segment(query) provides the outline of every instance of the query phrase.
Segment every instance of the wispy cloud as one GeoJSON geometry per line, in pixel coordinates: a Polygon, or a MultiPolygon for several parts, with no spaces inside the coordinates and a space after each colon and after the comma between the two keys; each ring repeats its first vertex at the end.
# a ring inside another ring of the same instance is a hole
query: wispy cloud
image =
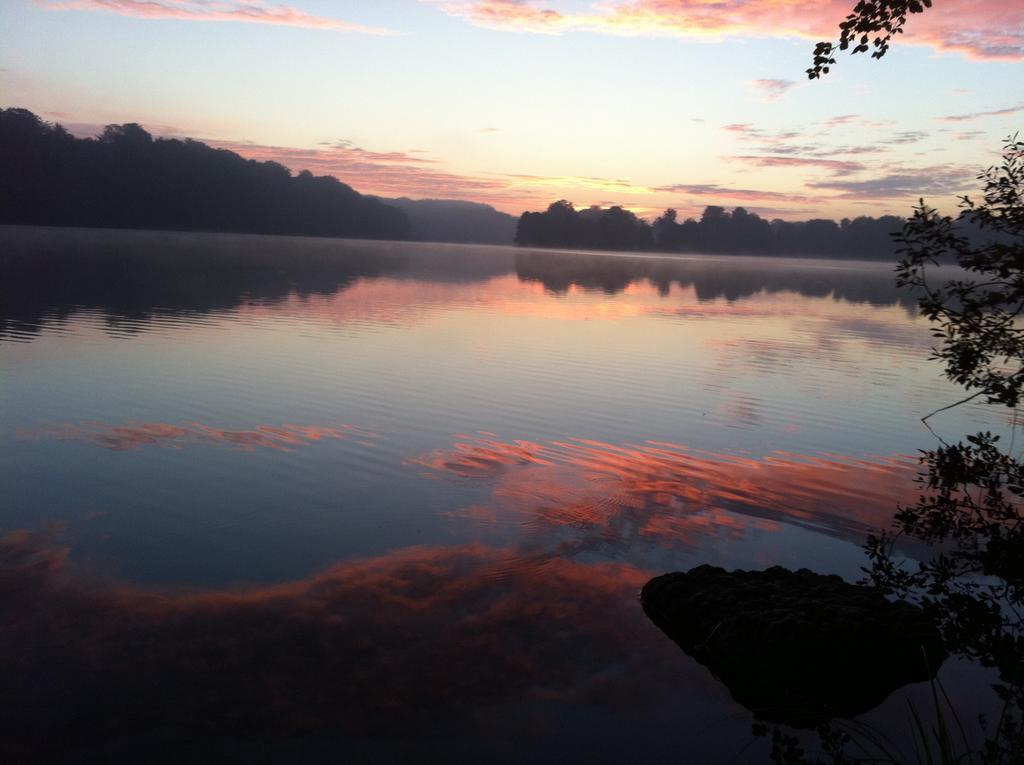
{"type": "Polygon", "coordinates": [[[370,151],[346,141],[329,142],[314,148],[300,148],[264,145],[255,143],[206,140],[210,145],[230,150],[251,159],[277,162],[294,171],[309,170],[317,174],[333,176],[362,192],[384,196],[408,196],[416,198],[473,199],[513,213],[546,207],[554,199],[566,197],[588,204],[595,201],[594,194],[615,196],[618,203],[633,208],[637,195],[651,194],[652,190],[627,179],[583,176],[559,176],[491,173],[469,174],[445,169],[442,162],[407,151],[370,151]]]}
{"type": "MultiPolygon", "coordinates": [[[[565,0],[425,0],[452,14],[484,27],[548,34],[578,31],[620,35],[692,38],[755,37],[800,37],[810,39],[828,39],[836,36],[838,23],[849,13],[850,0],[726,0],[593,0],[585,6],[565,0]]],[[[975,59],[1024,59],[1024,5],[1017,3],[979,3],[975,0],[946,0],[940,9],[910,19],[902,42],[929,46],[938,50],[958,52],[975,59]]]]}
{"type": "Polygon", "coordinates": [[[827,170],[837,175],[845,175],[859,172],[865,169],[865,165],[860,162],[828,159],[816,157],[743,155],[725,157],[729,160],[740,162],[760,167],[784,167],[817,168],[827,170]]]}
{"type": "MultiPolygon", "coordinates": [[[[924,131],[906,131],[879,137],[873,144],[851,145],[821,141],[824,122],[799,130],[758,128],[753,123],[733,123],[719,128],[735,137],[739,147],[723,159],[753,168],[791,168],[798,176],[782,185],[767,180],[719,181],[700,176],[691,182],[665,183],[665,177],[637,179],[583,175],[555,175],[466,171],[452,166],[443,159],[416,149],[369,149],[339,137],[326,139],[309,148],[217,139],[199,139],[214,147],[229,150],[253,160],[277,162],[294,172],[308,170],[318,175],[334,176],[362,193],[391,197],[471,199],[513,214],[546,208],[553,200],[566,198],[578,206],[619,204],[641,215],[654,214],[671,205],[687,215],[698,214],[705,204],[742,205],[770,216],[833,215],[836,203],[878,203],[891,208],[893,199],[913,199],[920,195],[945,196],[971,189],[976,169],[949,165],[917,169],[888,161],[897,144],[922,140],[924,131]]],[[[85,137],[99,135],[102,124],[67,122],[74,135],[85,137]]],[[[146,125],[156,135],[179,138],[195,133],[172,126],[146,125]]],[[[836,124],[863,124],[858,115],[843,115],[830,121],[836,124]]]]}
{"type": "Polygon", "coordinates": [[[740,134],[744,136],[753,135],[760,135],[764,132],[754,127],[752,123],[733,123],[722,126],[723,131],[740,134]]]}
{"type": "Polygon", "coordinates": [[[825,120],[823,124],[826,129],[830,129],[841,126],[857,123],[863,119],[861,115],[857,114],[844,114],[842,115],[837,115],[825,120]]]}
{"type": "Polygon", "coordinates": [[[1024,110],[1024,104],[1020,104],[1015,106],[996,110],[977,112],[955,115],[950,115],[938,118],[941,121],[954,123],[972,121],[987,117],[1012,115],[1024,110]]]}
{"type": "Polygon", "coordinates": [[[914,131],[900,131],[887,138],[881,140],[879,143],[890,145],[902,145],[920,142],[928,137],[929,133],[925,131],[916,130],[914,131]]]}
{"type": "MultiPolygon", "coordinates": [[[[636,210],[644,206],[636,201],[638,196],[652,194],[652,189],[626,179],[586,176],[491,173],[472,174],[446,169],[445,163],[414,149],[381,151],[367,149],[341,138],[322,141],[308,148],[262,144],[257,142],[199,138],[205,143],[216,148],[232,151],[248,159],[276,162],[295,172],[306,170],[318,175],[332,176],[364,193],[385,196],[406,196],[417,198],[471,199],[517,214],[527,209],[542,209],[557,198],[570,198],[582,204],[591,204],[610,196],[615,197],[614,203],[636,210]]],[[[103,131],[103,124],[68,122],[64,124],[76,137],[95,137],[103,131]]],[[[146,125],[155,135],[170,138],[184,138],[191,133],[174,126],[146,125]]]]}
{"type": "Polygon", "coordinates": [[[716,200],[763,202],[777,202],[807,203],[813,201],[805,195],[765,190],[726,187],[715,184],[673,184],[656,187],[654,191],[663,193],[687,195],[692,197],[705,198],[716,200]]]}
{"type": "Polygon", "coordinates": [[[114,451],[132,451],[146,447],[180,448],[197,444],[220,446],[242,451],[254,451],[262,448],[280,451],[291,451],[298,447],[307,446],[314,442],[328,439],[339,440],[354,437],[364,440],[375,437],[373,433],[348,424],[326,426],[286,424],[280,425],[258,425],[253,428],[229,430],[195,422],[175,424],[156,422],[130,422],[117,425],[93,422],[81,424],[67,423],[39,430],[21,429],[16,432],[20,440],[48,440],[84,442],[114,451]]]}
{"type": "MultiPolygon", "coordinates": [[[[893,147],[920,142],[929,137],[929,132],[920,130],[891,131],[892,122],[870,120],[858,114],[841,114],[817,123],[809,124],[799,129],[767,130],[750,123],[734,123],[723,125],[720,129],[732,135],[734,139],[763,154],[766,158],[777,157],[776,167],[782,165],[781,157],[792,157],[794,161],[784,163],[793,166],[802,163],[808,166],[831,167],[836,170],[843,169],[849,172],[867,168],[838,158],[859,155],[882,154],[893,151],[893,147]],[[855,130],[858,136],[868,136],[872,130],[875,137],[872,142],[856,145],[833,142],[832,137],[836,130],[855,130]]],[[[753,162],[756,156],[744,153],[739,155],[753,162]]]]}
{"type": "Polygon", "coordinates": [[[733,123],[722,126],[723,131],[735,134],[741,140],[752,140],[772,142],[782,142],[805,137],[805,134],[797,130],[787,130],[772,132],[756,127],[751,123],[733,123]]]}
{"type": "Polygon", "coordinates": [[[101,11],[126,16],[148,19],[204,21],[211,22],[238,22],[379,35],[394,34],[392,30],[352,23],[335,18],[314,15],[287,5],[269,4],[261,0],[37,0],[44,8],[61,11],[101,11]]]}
{"type": "Polygon", "coordinates": [[[835,180],[811,182],[805,184],[811,188],[838,192],[837,198],[849,200],[911,199],[923,196],[946,196],[970,190],[976,185],[976,168],[956,165],[941,165],[928,167],[901,170],[865,180],[835,180]]]}
{"type": "Polygon", "coordinates": [[[449,13],[467,18],[481,26],[504,28],[540,33],[553,34],[576,25],[578,20],[571,15],[568,16],[548,8],[539,7],[528,0],[467,0],[463,2],[443,0],[436,3],[449,13]]]}
{"type": "Polygon", "coordinates": [[[893,120],[871,120],[859,114],[845,114],[835,116],[825,120],[821,124],[821,129],[826,132],[830,132],[838,128],[875,129],[883,129],[890,128],[897,123],[893,120]]]}
{"type": "Polygon", "coordinates": [[[650,192],[649,188],[637,185],[626,179],[621,179],[581,176],[549,176],[522,174],[510,174],[505,176],[509,181],[519,185],[539,188],[548,187],[572,188],[611,192],[628,193],[633,194],[650,192]]]}
{"type": "Polygon", "coordinates": [[[778,100],[798,84],[795,81],[786,79],[756,79],[751,84],[760,95],[762,100],[770,102],[778,100]]]}
{"type": "Polygon", "coordinates": [[[365,193],[442,198],[472,198],[494,203],[504,201],[509,183],[496,177],[476,176],[442,170],[435,161],[406,151],[371,151],[344,141],[316,148],[299,148],[243,142],[208,140],[209,145],[230,150],[251,159],[277,162],[295,171],[306,170],[322,175],[331,175],[365,193]]]}

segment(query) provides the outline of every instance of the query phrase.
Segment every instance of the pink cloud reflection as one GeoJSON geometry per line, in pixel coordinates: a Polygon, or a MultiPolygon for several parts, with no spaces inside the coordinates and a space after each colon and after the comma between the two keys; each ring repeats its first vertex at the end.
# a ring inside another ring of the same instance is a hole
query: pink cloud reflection
{"type": "Polygon", "coordinates": [[[218,428],[190,421],[179,425],[157,422],[132,422],[120,425],[113,425],[96,422],[64,424],[38,430],[20,429],[17,437],[26,440],[49,440],[85,442],[114,451],[132,451],[147,447],[179,448],[192,444],[208,444],[244,451],[263,449],[286,451],[325,439],[338,440],[353,438],[364,440],[374,437],[374,433],[346,424],[331,426],[300,425],[288,423],[280,425],[258,425],[251,429],[234,430],[218,428]]]}

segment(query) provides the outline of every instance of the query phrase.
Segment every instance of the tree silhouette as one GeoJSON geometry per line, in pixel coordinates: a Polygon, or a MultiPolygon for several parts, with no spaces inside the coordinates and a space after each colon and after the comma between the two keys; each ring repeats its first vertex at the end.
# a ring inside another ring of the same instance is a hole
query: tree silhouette
{"type": "MultiPolygon", "coordinates": [[[[893,530],[870,536],[865,546],[870,560],[867,582],[885,593],[921,604],[940,626],[948,649],[999,672],[994,690],[1005,706],[996,720],[978,719],[986,740],[974,750],[965,742],[955,751],[948,739],[938,738],[938,761],[1012,765],[1024,761],[1024,463],[1019,450],[988,431],[921,452],[920,499],[897,510],[893,530]],[[917,561],[904,561],[896,546],[904,538],[925,543],[917,561]]],[[[945,364],[946,377],[962,385],[969,395],[923,418],[976,399],[1005,408],[1015,429],[1017,408],[1024,396],[1024,210],[1024,140],[1007,139],[1001,164],[979,175],[985,189],[980,203],[961,197],[962,210],[956,218],[941,215],[921,202],[897,239],[901,246],[897,285],[917,290],[919,311],[936,325],[934,357],[945,364]],[[965,274],[949,279],[932,273],[933,266],[955,262],[965,274]]],[[[797,739],[777,729],[772,732],[775,762],[811,763],[797,739]]],[[[834,727],[821,730],[827,761],[839,763],[861,761],[848,756],[850,738],[834,727]]],[[[920,741],[931,762],[934,741],[920,741]]]]}
{"type": "MultiPolygon", "coordinates": [[[[939,619],[951,648],[999,671],[1000,683],[995,687],[1007,708],[986,743],[986,762],[1020,762],[1024,754],[1024,463],[1012,443],[1005,447],[998,436],[985,431],[922,453],[922,495],[916,503],[900,508],[896,518],[896,535],[887,532],[869,539],[867,547],[871,560],[870,580],[887,591],[922,602],[939,619]],[[900,566],[893,553],[894,542],[901,534],[933,544],[936,554],[911,568],[900,566]]],[[[1004,147],[1002,163],[980,174],[985,189],[980,204],[963,196],[958,217],[942,216],[922,202],[900,235],[902,257],[898,272],[898,284],[918,290],[920,312],[936,325],[934,357],[944,363],[947,376],[970,393],[944,410],[976,398],[1008,409],[1013,423],[1024,392],[1024,328],[1019,325],[1024,306],[1024,142],[1012,137],[1004,147]],[[928,267],[952,259],[967,275],[935,283],[928,267]],[[989,234],[988,240],[979,244],[962,235],[964,221],[989,234]]]]}
{"type": "Polygon", "coordinates": [[[650,225],[632,213],[618,206],[605,209],[595,206],[579,212],[566,200],[551,204],[545,212],[526,212],[519,220],[515,242],[521,246],[618,250],[763,255],[795,255],[834,258],[892,259],[896,253],[891,238],[905,222],[896,216],[862,217],[840,223],[824,219],[801,222],[768,221],[742,207],[729,211],[720,206],[707,206],[699,220],[687,219],[680,224],[676,210],[670,208],[650,225]]]}
{"type": "Polygon", "coordinates": [[[239,232],[394,239],[406,239],[411,234],[408,219],[402,211],[361,194],[333,177],[317,177],[305,170],[295,176],[279,163],[250,161],[230,151],[216,149],[195,140],[155,139],[138,124],[110,125],[95,139],[76,139],[60,126],[47,123],[26,109],[0,109],[0,223],[239,232]]]}

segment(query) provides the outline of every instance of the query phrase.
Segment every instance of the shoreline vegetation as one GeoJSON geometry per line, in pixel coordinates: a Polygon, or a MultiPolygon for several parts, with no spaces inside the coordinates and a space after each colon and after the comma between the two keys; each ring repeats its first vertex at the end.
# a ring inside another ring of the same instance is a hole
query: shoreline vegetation
{"type": "Polygon", "coordinates": [[[895,260],[896,250],[892,236],[900,231],[905,221],[897,216],[859,217],[838,222],[828,219],[793,222],[776,219],[770,221],[739,206],[731,212],[720,206],[707,206],[699,220],[690,218],[680,222],[674,209],[667,210],[651,224],[622,207],[576,209],[565,199],[550,205],[545,212],[527,212],[520,217],[515,243],[521,246],[682,253],[819,257],[829,259],[895,260]]]}
{"type": "Polygon", "coordinates": [[[136,123],[107,126],[97,138],[75,138],[60,124],[46,122],[25,108],[0,109],[0,224],[307,236],[482,244],[514,244],[534,248],[662,253],[799,256],[832,259],[895,260],[892,236],[905,222],[897,216],[836,220],[770,221],[739,206],[731,212],[720,206],[707,206],[700,218],[680,221],[674,209],[649,222],[619,206],[578,209],[564,199],[553,203],[543,212],[524,212],[518,219],[484,204],[457,200],[386,198],[362,194],[332,176],[316,176],[305,170],[295,174],[277,162],[251,160],[193,139],[155,138],[136,123]]]}

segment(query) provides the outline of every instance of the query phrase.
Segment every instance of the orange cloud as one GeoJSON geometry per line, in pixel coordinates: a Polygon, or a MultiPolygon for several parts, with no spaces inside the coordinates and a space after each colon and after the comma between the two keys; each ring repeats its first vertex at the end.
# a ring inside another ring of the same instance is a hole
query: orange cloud
{"type": "Polygon", "coordinates": [[[622,564],[590,564],[559,558],[535,559],[512,550],[476,545],[441,548],[414,547],[337,565],[310,577],[276,585],[229,589],[169,591],[96,576],[69,560],[67,547],[52,535],[16,531],[0,537],[0,649],[5,659],[2,678],[4,725],[0,751],[10,762],[47,761],[74,749],[84,761],[104,758],[83,756],[121,736],[130,741],[153,730],[189,741],[258,736],[273,739],[304,734],[432,741],[478,714],[506,721],[508,736],[533,729],[505,716],[519,705],[553,704],[563,699],[573,708],[656,710],[675,695],[681,675],[697,690],[696,703],[703,707],[715,692],[713,677],[682,659],[676,647],[650,626],[637,604],[637,591],[652,573],[622,564]]]}
{"type": "MultiPolygon", "coordinates": [[[[496,276],[473,284],[472,300],[475,305],[497,311],[502,315],[558,321],[616,320],[634,316],[667,314],[704,316],[715,315],[764,315],[763,309],[732,305],[699,304],[689,288],[681,288],[679,298],[689,304],[666,309],[663,302],[664,294],[652,285],[634,282],[615,285],[615,292],[625,293],[622,300],[610,302],[602,295],[595,295],[591,286],[568,285],[563,289],[550,289],[535,276],[524,273],[496,276]],[[551,292],[571,296],[573,300],[550,300],[551,292]]],[[[452,306],[464,303],[468,292],[463,284],[381,277],[357,282],[344,291],[331,295],[288,296],[285,300],[271,304],[242,305],[237,310],[243,316],[271,316],[292,315],[335,325],[355,320],[370,321],[375,324],[405,326],[427,321],[440,314],[449,315],[452,306]]],[[[516,254],[528,258],[532,252],[527,250],[516,254]]]]}
{"type": "MultiPolygon", "coordinates": [[[[549,34],[577,31],[634,36],[669,36],[689,39],[735,37],[798,37],[822,41],[838,37],[838,26],[851,10],[849,0],[725,0],[716,3],[705,0],[609,0],[591,3],[585,11],[560,10],[569,5],[553,0],[433,0],[441,8],[481,26],[549,34]]],[[[974,0],[947,0],[941,6],[910,18],[902,41],[965,54],[971,59],[1024,59],[1024,7],[1017,3],[979,3],[974,0]]]]}
{"type": "Polygon", "coordinates": [[[43,6],[49,10],[102,11],[142,19],[236,22],[381,35],[394,34],[391,30],[346,22],[339,19],[313,15],[287,5],[271,5],[259,0],[41,0],[43,6]]]}
{"type": "MultiPolygon", "coordinates": [[[[778,522],[802,525],[860,542],[867,530],[889,526],[898,501],[915,497],[916,461],[904,456],[854,458],[836,455],[800,455],[778,451],[759,458],[706,452],[675,444],[655,442],[619,445],[584,439],[542,442],[519,441],[503,442],[491,437],[461,436],[450,450],[437,450],[413,462],[418,465],[462,478],[495,480],[492,499],[494,518],[508,523],[510,518],[547,527],[573,527],[577,545],[585,547],[615,539],[620,545],[643,540],[696,544],[701,536],[722,531],[737,537],[751,530],[772,530],[778,522]]],[[[470,509],[472,520],[487,519],[479,506],[470,509]]]]}
{"type": "Polygon", "coordinates": [[[131,451],[150,446],[178,448],[191,443],[213,444],[243,451],[252,451],[263,448],[286,452],[322,439],[371,438],[376,434],[347,424],[334,427],[299,425],[287,423],[279,426],[259,425],[249,430],[227,430],[192,422],[179,425],[155,422],[112,425],[98,423],[64,424],[40,430],[19,429],[18,437],[25,440],[42,439],[85,442],[114,451],[131,451]]]}
{"type": "MultiPolygon", "coordinates": [[[[496,276],[481,270],[469,291],[464,283],[445,281],[444,259],[452,259],[451,273],[463,268],[459,258],[469,252],[455,244],[447,248],[432,244],[432,264],[437,271],[414,273],[415,278],[384,276],[360,279],[333,294],[292,293],[281,299],[243,303],[232,310],[244,318],[294,316],[332,326],[357,321],[381,325],[410,326],[434,320],[438,316],[452,317],[452,309],[471,301],[475,305],[505,316],[556,321],[611,321],[640,316],[786,319],[814,314],[817,325],[830,327],[830,332],[841,334],[854,327],[856,336],[868,342],[879,336],[887,347],[895,343],[917,350],[928,340],[927,328],[902,329],[905,316],[866,319],[851,304],[869,302],[877,306],[913,303],[895,288],[887,271],[881,269],[865,282],[844,286],[845,282],[825,283],[813,292],[787,271],[769,268],[740,277],[727,263],[718,268],[678,258],[627,258],[610,254],[519,249],[513,253],[497,251],[487,261],[495,266],[496,276]],[[618,300],[608,301],[608,294],[619,294],[618,300]],[[551,300],[554,294],[568,299],[551,300]],[[756,300],[737,300],[758,295],[756,300]],[[782,293],[782,299],[770,297],[782,293]]],[[[795,348],[788,344],[780,353],[794,354],[795,348]]],[[[810,348],[809,355],[820,353],[819,348],[810,348]]]]}

